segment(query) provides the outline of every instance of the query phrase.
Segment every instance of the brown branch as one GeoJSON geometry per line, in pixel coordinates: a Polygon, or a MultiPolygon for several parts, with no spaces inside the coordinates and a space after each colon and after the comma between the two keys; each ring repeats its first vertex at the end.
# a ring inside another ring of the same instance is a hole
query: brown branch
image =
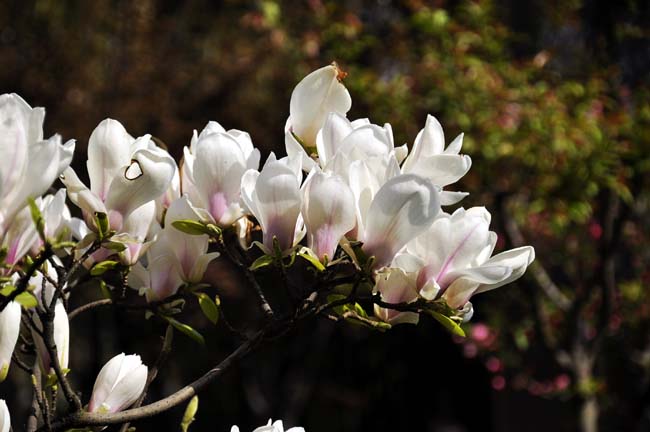
{"type": "Polygon", "coordinates": [[[0,312],[2,312],[8,304],[14,300],[21,294],[25,292],[29,286],[29,282],[41,265],[45,263],[54,253],[49,244],[46,243],[44,248],[34,261],[28,268],[27,271],[19,280],[15,290],[11,292],[8,296],[0,295],[0,312]]]}
{"type": "MultiPolygon", "coordinates": [[[[51,431],[57,431],[69,428],[91,426],[102,426],[116,424],[120,424],[154,416],[177,406],[188,400],[221,375],[232,365],[258,347],[268,334],[268,330],[262,330],[253,338],[245,342],[220,363],[198,379],[169,396],[158,401],[142,407],[129,409],[118,413],[93,413],[78,411],[52,423],[51,431]]],[[[49,429],[41,428],[38,431],[44,431],[49,429]]]]}
{"type": "Polygon", "coordinates": [[[77,316],[87,311],[95,309],[104,306],[110,305],[114,303],[112,299],[103,299],[94,301],[81,306],[75,309],[68,314],[69,321],[71,321],[77,316]]]}

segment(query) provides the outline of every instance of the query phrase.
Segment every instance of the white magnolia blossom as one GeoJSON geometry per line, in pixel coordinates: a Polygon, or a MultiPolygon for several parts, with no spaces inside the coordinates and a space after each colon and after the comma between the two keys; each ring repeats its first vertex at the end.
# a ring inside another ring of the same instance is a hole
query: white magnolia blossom
{"type": "Polygon", "coordinates": [[[318,172],[316,167],[305,184],[303,190],[302,212],[308,237],[308,245],[320,260],[326,256],[332,259],[339,242],[344,235],[355,227],[356,219],[354,197],[349,187],[342,178],[334,174],[318,172]]]}
{"type": "Polygon", "coordinates": [[[147,378],[148,370],[147,366],[142,364],[140,356],[136,355],[127,355],[121,353],[110,360],[106,363],[97,376],[90,401],[88,407],[88,412],[113,413],[118,412],[127,408],[133,404],[137,400],[144,390],[147,378]]]}
{"type": "Polygon", "coordinates": [[[441,213],[428,230],[409,243],[405,252],[395,258],[393,266],[417,275],[416,284],[420,296],[430,300],[442,297],[451,308],[462,308],[473,295],[500,287],[521,277],[535,257],[534,248],[526,246],[506,251],[491,257],[497,240],[496,233],[489,231],[491,216],[484,207],[475,207],[467,210],[460,208],[452,214],[441,213]]]}
{"type": "MultiPolygon", "coordinates": [[[[374,291],[380,293],[383,301],[387,303],[409,303],[419,298],[416,283],[416,274],[408,273],[399,268],[385,268],[377,274],[376,283],[374,291]]],[[[412,312],[401,312],[393,309],[385,308],[375,305],[374,310],[375,315],[383,321],[393,325],[403,323],[417,324],[419,321],[419,314],[412,312]]]]}
{"type": "Polygon", "coordinates": [[[168,188],[160,197],[155,200],[156,206],[156,219],[158,223],[162,223],[163,221],[165,211],[168,209],[172,202],[181,196],[181,181],[180,172],[175,162],[175,167],[173,176],[168,188]]]}
{"type": "MultiPolygon", "coordinates": [[[[253,430],[253,432],[305,432],[305,429],[301,427],[293,427],[285,431],[284,426],[282,420],[276,420],[274,423],[270,418],[267,425],[261,426],[253,430]]],[[[240,428],[236,425],[231,426],[231,432],[240,432],[240,428]]]]}
{"type": "MultiPolygon", "coordinates": [[[[458,135],[446,149],[443,128],[435,117],[428,115],[424,128],[418,133],[411,151],[402,166],[402,172],[421,175],[429,179],[437,186],[444,187],[456,182],[468,172],[471,166],[471,157],[459,154],[462,146],[463,134],[458,135]]],[[[462,192],[451,192],[443,191],[441,195],[441,205],[453,205],[469,194],[462,192]]]]}
{"type": "MultiPolygon", "coordinates": [[[[53,336],[59,364],[62,370],[68,369],[69,363],[69,352],[70,332],[68,315],[62,300],[59,298],[55,306],[55,313],[53,323],[53,336]]],[[[55,287],[45,278],[42,273],[38,272],[30,279],[29,284],[35,287],[33,293],[37,299],[40,307],[45,308],[50,307],[55,290],[55,287]]],[[[32,337],[35,343],[40,365],[45,374],[53,373],[52,360],[42,338],[36,331],[32,330],[32,337]]],[[[48,278],[56,282],[58,279],[57,271],[50,264],[47,269],[48,278]]],[[[43,331],[42,323],[38,314],[34,314],[33,317],[35,326],[38,330],[43,331]]],[[[54,261],[61,265],[61,263],[56,257],[54,261]]]]}
{"type": "Polygon", "coordinates": [[[90,180],[90,190],[85,186],[71,168],[64,171],[62,179],[67,188],[68,198],[82,209],[87,224],[95,230],[93,216],[96,212],[108,214],[110,227],[119,233],[112,239],[126,244],[129,248],[120,255],[125,264],[133,264],[144,251],[143,244],[156,212],[155,200],[167,191],[176,169],[175,161],[166,151],[156,146],[149,134],[136,139],[130,136],[118,121],[107,119],[99,124],[89,138],[87,167],[90,180]]]}
{"type": "Polygon", "coordinates": [[[5,401],[0,398],[0,432],[9,432],[11,428],[11,420],[9,411],[5,401]]]}
{"type": "MultiPolygon", "coordinates": [[[[6,379],[9,369],[13,352],[19,335],[21,319],[21,306],[16,301],[11,301],[0,314],[0,383],[6,379]]],[[[1,425],[1,417],[0,422],[1,425]]]]}
{"type": "Polygon", "coordinates": [[[0,98],[0,164],[0,201],[2,205],[0,209],[0,238],[2,238],[12,223],[14,215],[27,205],[28,198],[36,198],[46,192],[62,171],[68,167],[71,161],[75,145],[74,139],[62,144],[60,135],[55,135],[45,141],[43,137],[43,124],[45,112],[44,108],[32,108],[17,94],[2,94],[0,98]]]}
{"type": "Polygon", "coordinates": [[[351,98],[346,88],[340,81],[342,73],[335,63],[321,68],[309,74],[298,83],[292,93],[290,103],[290,113],[285,130],[294,134],[308,147],[314,147],[316,143],[316,136],[323,125],[329,113],[333,112],[345,115],[351,107],[351,98]]]}
{"type": "Polygon", "coordinates": [[[240,204],[241,178],[248,169],[257,170],[259,166],[260,156],[259,150],[254,148],[248,133],[234,129],[227,131],[217,122],[209,122],[200,134],[194,133],[190,147],[184,147],[184,158],[182,184],[182,192],[189,195],[191,203],[204,220],[225,227],[232,225],[239,218],[244,215],[244,210],[240,204]]]}
{"type": "Polygon", "coordinates": [[[369,255],[375,256],[376,260],[375,265],[379,267],[389,264],[397,253],[410,241],[430,227],[440,210],[439,195],[438,189],[430,182],[420,176],[409,174],[404,174],[392,178],[381,187],[370,204],[368,210],[361,222],[363,229],[359,231],[359,239],[364,242],[363,249],[369,255]]]}
{"type": "Polygon", "coordinates": [[[269,251],[273,250],[273,238],[277,239],[279,246],[283,251],[290,249],[300,241],[304,235],[303,221],[300,212],[302,201],[301,184],[302,178],[301,161],[300,157],[288,157],[277,160],[272,152],[261,171],[249,170],[242,176],[241,191],[242,201],[248,209],[256,218],[261,226],[263,234],[263,246],[269,251]]]}
{"type": "Polygon", "coordinates": [[[197,283],[201,281],[209,263],[219,256],[219,252],[207,253],[209,239],[207,235],[196,235],[190,236],[174,228],[172,223],[179,220],[196,219],[196,215],[188,201],[186,195],[172,202],[165,215],[165,227],[158,232],[156,240],[146,253],[147,263],[146,268],[142,263],[138,263],[133,266],[128,279],[129,286],[140,291],[140,293],[146,295],[148,301],[157,301],[162,300],[176,293],[179,287],[185,283],[197,283]]]}

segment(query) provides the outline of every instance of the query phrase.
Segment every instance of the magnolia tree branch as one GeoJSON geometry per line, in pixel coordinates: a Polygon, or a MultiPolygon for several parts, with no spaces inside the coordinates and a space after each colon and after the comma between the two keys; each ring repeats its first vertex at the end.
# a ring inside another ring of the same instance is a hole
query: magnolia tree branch
{"type": "MultiPolygon", "coordinates": [[[[162,413],[187,401],[220,376],[237,361],[243,358],[261,344],[269,331],[262,330],[249,340],[245,342],[221,362],[198,379],[169,396],[151,404],[136,408],[132,408],[118,413],[93,413],[78,411],[52,423],[51,431],[59,431],[68,428],[91,426],[102,426],[125,423],[151,417],[162,413]]],[[[40,431],[50,430],[41,426],[40,431]]]]}
{"type": "Polygon", "coordinates": [[[8,296],[0,295],[0,312],[2,312],[9,303],[15,300],[18,296],[26,291],[29,286],[29,282],[41,265],[48,261],[49,258],[53,256],[54,252],[48,243],[44,248],[34,261],[28,268],[26,272],[19,280],[15,290],[13,290],[8,296]]]}

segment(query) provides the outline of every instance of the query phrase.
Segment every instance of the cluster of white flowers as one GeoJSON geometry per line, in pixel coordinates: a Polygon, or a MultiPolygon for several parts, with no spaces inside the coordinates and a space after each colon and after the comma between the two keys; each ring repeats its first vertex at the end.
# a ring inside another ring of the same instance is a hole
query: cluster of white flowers
{"type": "MultiPolygon", "coordinates": [[[[46,241],[80,241],[70,254],[89,257],[85,264],[101,263],[111,257],[130,270],[127,283],[153,303],[175,295],[183,285],[200,283],[209,263],[220,254],[209,251],[209,234],[189,235],[176,229],[174,223],[193,220],[218,230],[246,227],[253,216],[261,228],[262,238],[257,244],[266,254],[285,256],[300,250],[327,267],[343,255],[368,272],[382,303],[374,306],[375,319],[390,324],[418,322],[419,313],[388,308],[388,304],[433,301],[445,302],[457,318],[470,319],[472,295],[499,287],[520,277],[534,258],[534,248],[527,246],[491,256],[498,238],[489,230],[490,214],[484,207],[454,210],[450,215],[440,207],[458,204],[468,193],[447,189],[466,174],[471,166],[470,156],[460,154],[463,134],[446,146],[442,126],[430,115],[409,151],[407,145],[395,146],[391,124],[377,125],[366,119],[350,120],[345,116],[351,107],[351,97],[340,79],[343,73],[333,64],[310,73],[293,90],[285,133],[286,157],[278,159],[272,152],[260,170],[260,155],[247,132],[226,129],[212,121],[198,134],[195,130],[180,166],[149,134],[134,139],[117,120],[105,119],[89,136],[86,167],[91,187],[87,187],[70,166],[75,142],[62,143],[59,135],[43,140],[44,109],[31,107],[17,95],[0,95],[0,237],[7,276],[18,278],[11,270],[28,254],[35,256],[46,241]],[[65,187],[51,195],[42,196],[59,175],[65,187]],[[73,218],[65,203],[66,197],[82,211],[83,219],[73,218]],[[34,225],[34,205],[42,215],[43,227],[34,225]]],[[[109,361],[99,374],[87,410],[113,413],[132,405],[143,390],[148,370],[137,357],[121,354],[109,361]]],[[[0,313],[0,382],[6,377],[20,328],[21,306],[12,301],[0,313]]],[[[62,299],[55,304],[54,337],[61,368],[68,369],[69,323],[62,299]]],[[[58,274],[52,267],[33,276],[30,285],[46,291],[34,292],[41,308],[49,308],[58,274]]],[[[50,373],[51,362],[39,333],[41,323],[36,319],[33,337],[44,373],[50,373]]],[[[282,431],[281,421],[256,430],[282,431]]],[[[0,432],[8,422],[8,414],[0,416],[0,432]]]]}

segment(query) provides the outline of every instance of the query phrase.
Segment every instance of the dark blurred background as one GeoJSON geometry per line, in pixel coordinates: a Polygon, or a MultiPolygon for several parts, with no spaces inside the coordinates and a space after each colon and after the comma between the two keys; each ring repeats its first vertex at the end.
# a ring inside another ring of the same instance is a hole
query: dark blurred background
{"type": "MultiPolygon", "coordinates": [[[[178,160],[193,131],[216,119],[225,127],[247,130],[265,156],[271,150],[283,155],[283,133],[292,87],[308,72],[336,60],[349,74],[345,81],[354,101],[349,118],[370,117],[374,123],[392,123],[397,144],[411,143],[429,112],[440,118],[449,139],[465,131],[464,152],[472,156],[474,166],[458,188],[472,193],[462,205],[485,205],[493,214],[493,227],[500,235],[499,249],[532,243],[537,250],[537,263],[520,282],[474,299],[476,313],[464,340],[454,339],[435,322],[424,318],[418,326],[399,326],[385,334],[317,319],[248,358],[201,394],[195,431],[227,431],[233,423],[247,431],[273,417],[315,431],[597,431],[650,431],[650,231],[650,3],[643,0],[567,0],[307,1],[83,1],[25,0],[0,2],[0,91],[18,93],[34,106],[46,106],[46,134],[78,139],[74,167],[84,172],[86,139],[102,118],[119,119],[134,137],[149,132],[163,141],[178,160]]],[[[102,310],[79,317],[72,325],[71,379],[87,401],[97,372],[107,359],[122,351],[140,353],[148,365],[154,363],[165,326],[136,313],[102,310]]],[[[183,317],[207,337],[205,350],[178,333],[174,351],[150,394],[150,401],[168,394],[197,377],[234,349],[239,341],[223,325],[213,328],[191,304],[183,317]]],[[[238,326],[259,318],[238,274],[222,263],[215,264],[209,277],[223,300],[224,313],[238,326]]],[[[0,390],[14,416],[14,428],[20,431],[31,395],[28,377],[16,367],[0,390]]],[[[136,423],[138,430],[178,430],[183,407],[156,418],[136,423]]],[[[88,286],[72,303],[100,298],[99,290],[88,286]]]]}

